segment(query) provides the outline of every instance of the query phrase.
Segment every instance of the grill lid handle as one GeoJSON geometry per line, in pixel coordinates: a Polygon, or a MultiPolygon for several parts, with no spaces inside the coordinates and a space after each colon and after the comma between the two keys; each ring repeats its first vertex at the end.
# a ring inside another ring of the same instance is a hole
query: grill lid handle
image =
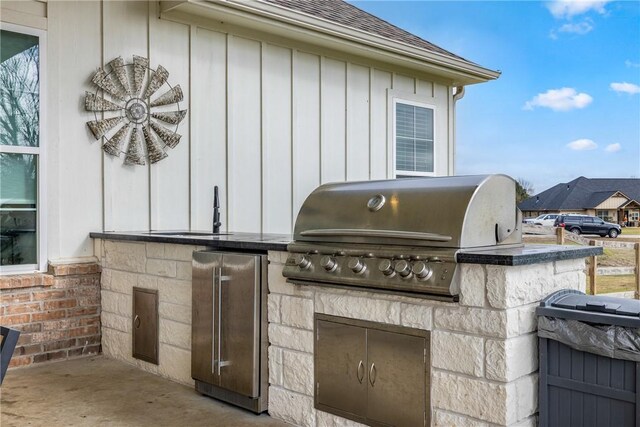
{"type": "Polygon", "coordinates": [[[440,234],[432,233],[385,230],[355,229],[314,229],[314,230],[301,231],[301,236],[310,237],[346,236],[351,237],[368,237],[420,240],[446,242],[451,241],[453,237],[440,234]]]}

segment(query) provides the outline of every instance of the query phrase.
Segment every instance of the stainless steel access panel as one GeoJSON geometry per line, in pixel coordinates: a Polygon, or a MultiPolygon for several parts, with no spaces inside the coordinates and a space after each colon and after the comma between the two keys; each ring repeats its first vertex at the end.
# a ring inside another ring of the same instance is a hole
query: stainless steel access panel
{"type": "Polygon", "coordinates": [[[196,381],[196,389],[202,393],[257,412],[265,411],[267,407],[267,396],[268,378],[267,369],[266,268],[266,256],[260,255],[207,251],[193,253],[192,300],[192,376],[196,381]]]}

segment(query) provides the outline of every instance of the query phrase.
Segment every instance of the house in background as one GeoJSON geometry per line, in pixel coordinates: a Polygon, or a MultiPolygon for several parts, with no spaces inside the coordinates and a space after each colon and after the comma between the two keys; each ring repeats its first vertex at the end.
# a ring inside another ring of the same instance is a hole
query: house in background
{"type": "Polygon", "coordinates": [[[598,178],[592,179],[580,177],[570,182],[558,184],[551,188],[520,203],[519,207],[523,213],[524,217],[535,217],[544,213],[576,213],[597,216],[608,222],[623,223],[626,218],[629,225],[637,226],[640,221],[640,179],[632,178],[625,179],[609,178],[598,178]]]}

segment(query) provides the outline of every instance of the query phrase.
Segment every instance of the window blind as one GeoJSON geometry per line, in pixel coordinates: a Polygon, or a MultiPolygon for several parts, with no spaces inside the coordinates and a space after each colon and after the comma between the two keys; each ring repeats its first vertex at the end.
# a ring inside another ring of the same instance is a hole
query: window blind
{"type": "Polygon", "coordinates": [[[433,136],[434,132],[433,119],[433,109],[396,102],[396,170],[414,172],[434,172],[434,143],[433,136]]]}

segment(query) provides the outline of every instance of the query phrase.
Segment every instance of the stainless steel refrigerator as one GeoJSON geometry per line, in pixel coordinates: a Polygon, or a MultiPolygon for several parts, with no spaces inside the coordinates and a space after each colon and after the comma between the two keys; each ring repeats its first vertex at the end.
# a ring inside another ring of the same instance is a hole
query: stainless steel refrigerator
{"type": "Polygon", "coordinates": [[[210,251],[201,251],[193,253],[192,305],[192,376],[195,381],[196,390],[204,394],[259,413],[267,410],[268,371],[267,356],[268,341],[266,304],[267,300],[267,284],[266,280],[267,258],[263,255],[210,251]]]}

